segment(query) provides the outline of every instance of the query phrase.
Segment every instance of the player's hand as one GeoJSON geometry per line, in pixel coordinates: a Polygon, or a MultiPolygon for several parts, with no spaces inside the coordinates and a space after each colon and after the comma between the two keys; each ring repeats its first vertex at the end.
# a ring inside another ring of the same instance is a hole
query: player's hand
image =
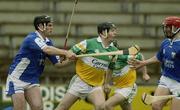
{"type": "Polygon", "coordinates": [[[61,63],[66,60],[67,60],[66,56],[64,55],[60,55],[60,61],[61,63]]]}
{"type": "Polygon", "coordinates": [[[138,45],[135,45],[131,46],[129,49],[128,47],[129,55],[135,55],[140,51],[140,47],[138,45]]]}
{"type": "Polygon", "coordinates": [[[66,58],[67,58],[71,60],[76,60],[77,59],[76,54],[71,51],[66,51],[65,54],[66,58]]]}
{"type": "Polygon", "coordinates": [[[146,62],[135,59],[130,59],[129,58],[128,63],[132,69],[137,69],[145,65],[145,63],[146,62]]]}

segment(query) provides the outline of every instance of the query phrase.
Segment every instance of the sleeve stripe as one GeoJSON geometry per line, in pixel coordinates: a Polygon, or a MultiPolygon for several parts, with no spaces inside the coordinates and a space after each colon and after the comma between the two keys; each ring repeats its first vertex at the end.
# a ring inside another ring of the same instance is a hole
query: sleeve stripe
{"type": "Polygon", "coordinates": [[[39,38],[36,38],[35,41],[36,44],[42,49],[48,45],[41,39],[39,38]]]}

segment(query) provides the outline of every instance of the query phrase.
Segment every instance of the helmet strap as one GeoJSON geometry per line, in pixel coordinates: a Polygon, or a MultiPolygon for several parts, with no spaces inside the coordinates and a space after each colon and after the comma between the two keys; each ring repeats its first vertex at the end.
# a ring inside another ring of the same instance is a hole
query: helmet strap
{"type": "Polygon", "coordinates": [[[108,37],[108,33],[106,28],[103,33],[103,38],[107,38],[108,37]]]}
{"type": "Polygon", "coordinates": [[[172,32],[173,36],[172,34],[172,40],[176,34],[180,31],[180,28],[175,29],[177,30],[173,29],[176,27],[172,26],[172,32]]]}
{"type": "Polygon", "coordinates": [[[175,29],[177,30],[173,29],[176,27],[172,26],[172,33],[175,34],[179,32],[180,30],[180,28],[175,29]]]}

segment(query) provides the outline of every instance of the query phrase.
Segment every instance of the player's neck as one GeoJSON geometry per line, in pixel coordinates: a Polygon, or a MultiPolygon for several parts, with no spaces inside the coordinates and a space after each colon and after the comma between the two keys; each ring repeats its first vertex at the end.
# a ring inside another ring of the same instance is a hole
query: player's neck
{"type": "Polygon", "coordinates": [[[38,30],[39,34],[44,38],[42,39],[46,39],[46,37],[44,33],[45,32],[39,31],[38,30]]]}
{"type": "Polygon", "coordinates": [[[101,38],[102,40],[102,42],[105,47],[109,47],[110,44],[108,40],[106,39],[108,38],[101,38]]]}

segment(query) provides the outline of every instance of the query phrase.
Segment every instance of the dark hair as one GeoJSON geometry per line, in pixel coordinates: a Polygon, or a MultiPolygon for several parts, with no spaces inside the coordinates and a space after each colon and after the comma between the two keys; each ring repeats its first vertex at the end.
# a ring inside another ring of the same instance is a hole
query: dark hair
{"type": "Polygon", "coordinates": [[[110,22],[104,22],[102,23],[97,26],[98,35],[99,34],[103,32],[103,31],[107,30],[108,33],[110,29],[116,28],[115,24],[114,24],[110,22]]]}
{"type": "Polygon", "coordinates": [[[40,30],[38,28],[39,24],[43,24],[46,23],[46,26],[49,22],[53,22],[52,18],[50,16],[44,15],[40,15],[42,16],[36,16],[34,19],[34,26],[36,30],[40,30]]]}

